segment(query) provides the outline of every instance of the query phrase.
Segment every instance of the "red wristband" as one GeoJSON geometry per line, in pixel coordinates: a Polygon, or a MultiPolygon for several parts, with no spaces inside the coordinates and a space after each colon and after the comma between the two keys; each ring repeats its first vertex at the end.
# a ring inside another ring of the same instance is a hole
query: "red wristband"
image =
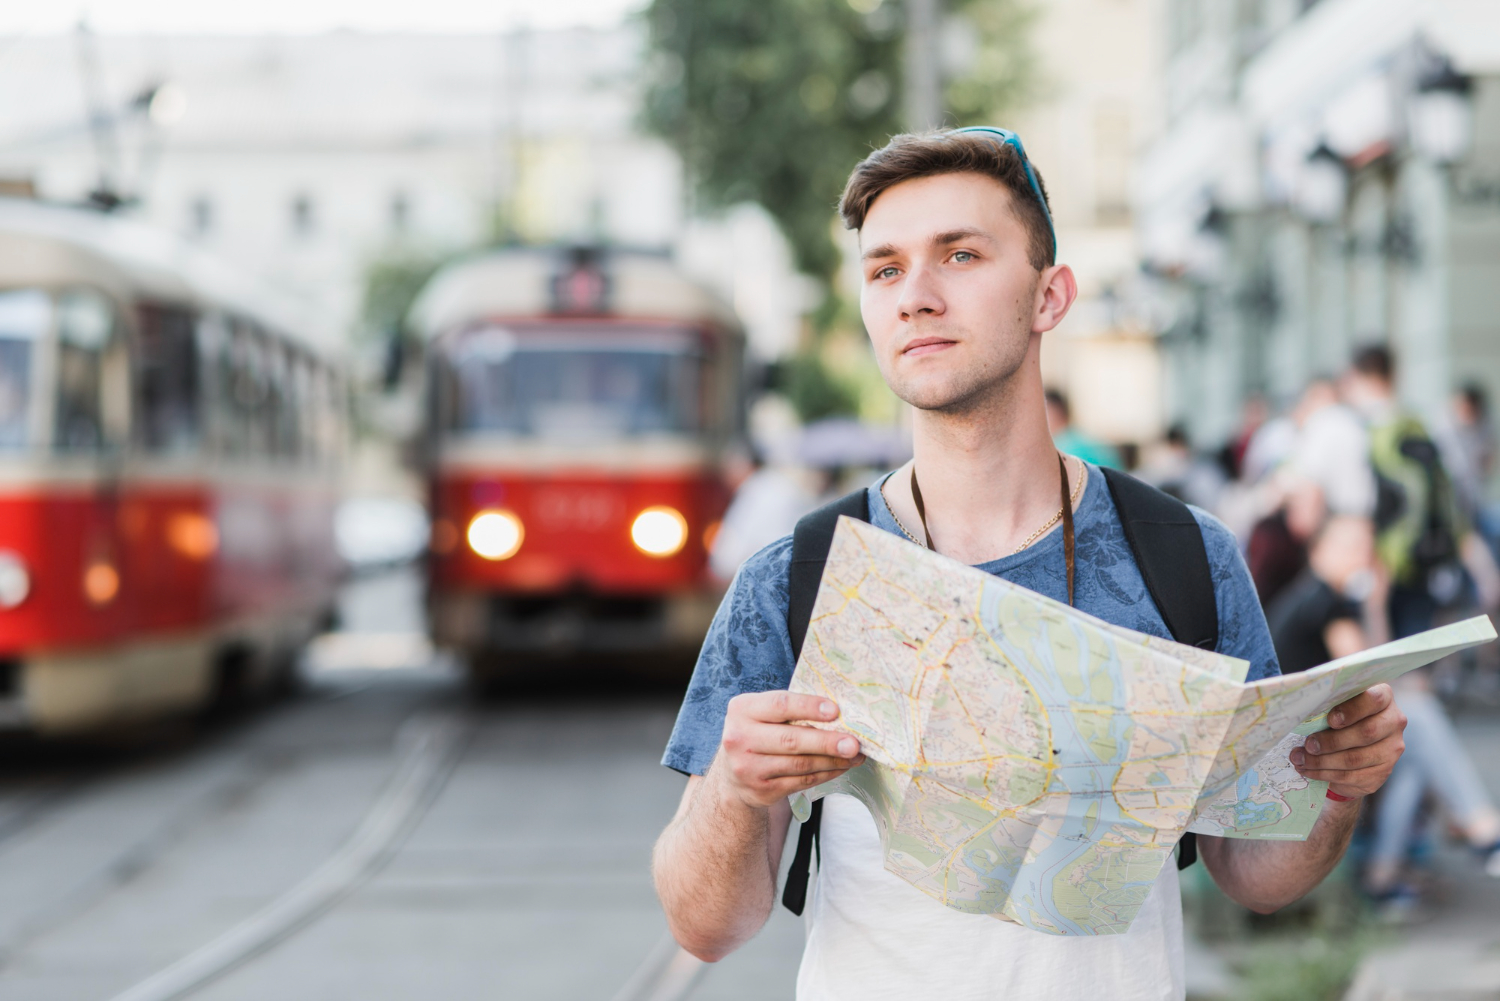
{"type": "Polygon", "coordinates": [[[1346,796],[1335,792],[1330,788],[1326,793],[1326,798],[1335,802],[1348,802],[1352,801],[1357,797],[1346,796]]]}

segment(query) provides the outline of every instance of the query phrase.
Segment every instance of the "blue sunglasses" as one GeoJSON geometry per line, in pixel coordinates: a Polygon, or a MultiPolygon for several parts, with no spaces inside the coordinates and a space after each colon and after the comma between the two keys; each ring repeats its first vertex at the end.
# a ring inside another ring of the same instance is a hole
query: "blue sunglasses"
{"type": "Polygon", "coordinates": [[[1018,134],[1005,128],[986,126],[973,126],[954,129],[954,134],[973,133],[983,133],[998,136],[1002,144],[1012,147],[1019,156],[1029,184],[1046,218],[1052,238],[1053,262],[1056,262],[1057,242],[1055,227],[1039,182],[1018,134]]]}

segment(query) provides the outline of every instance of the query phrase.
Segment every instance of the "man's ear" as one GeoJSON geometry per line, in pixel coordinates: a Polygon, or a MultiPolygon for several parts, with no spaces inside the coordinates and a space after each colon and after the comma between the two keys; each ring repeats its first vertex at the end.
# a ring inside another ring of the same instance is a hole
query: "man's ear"
{"type": "Polygon", "coordinates": [[[1055,265],[1041,271],[1038,281],[1036,307],[1033,318],[1032,333],[1044,333],[1056,327],[1068,313],[1078,294],[1076,277],[1068,265],[1055,265]]]}

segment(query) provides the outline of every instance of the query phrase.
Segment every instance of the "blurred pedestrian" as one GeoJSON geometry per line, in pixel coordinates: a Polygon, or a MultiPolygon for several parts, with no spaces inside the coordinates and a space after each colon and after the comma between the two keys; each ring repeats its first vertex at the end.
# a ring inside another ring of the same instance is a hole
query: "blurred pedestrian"
{"type": "Polygon", "coordinates": [[[1453,477],[1459,500],[1476,529],[1489,545],[1492,552],[1500,556],[1500,505],[1489,499],[1488,490],[1496,471],[1497,441],[1487,393],[1482,385],[1472,382],[1463,386],[1452,398],[1448,419],[1438,429],[1437,437],[1445,463],[1453,477]]]}
{"type": "Polygon", "coordinates": [[[1245,400],[1242,410],[1240,427],[1224,448],[1224,464],[1228,477],[1237,480],[1244,478],[1246,456],[1257,433],[1271,418],[1270,406],[1262,394],[1253,394],[1245,400]]]}
{"type": "Polygon", "coordinates": [[[1094,438],[1079,430],[1072,424],[1070,404],[1064,394],[1054,389],[1047,389],[1045,394],[1047,421],[1054,444],[1058,451],[1097,465],[1115,468],[1123,468],[1119,452],[1111,445],[1094,438]]]}
{"type": "Polygon", "coordinates": [[[742,563],[761,549],[789,533],[801,517],[817,505],[820,493],[818,476],[785,461],[767,463],[758,451],[752,454],[754,470],[742,480],[710,545],[709,564],[714,577],[725,583],[731,580],[742,563]]]}
{"type": "Polygon", "coordinates": [[[1273,600],[1307,567],[1309,542],[1325,520],[1327,513],[1321,488],[1311,480],[1288,476],[1283,479],[1282,502],[1274,511],[1257,522],[1251,532],[1246,549],[1246,560],[1263,606],[1269,609],[1273,600]]]}
{"type": "Polygon", "coordinates": [[[1377,497],[1376,480],[1371,464],[1369,436],[1358,414],[1340,401],[1334,382],[1325,378],[1316,378],[1307,385],[1292,414],[1298,431],[1285,462],[1290,473],[1319,485],[1328,511],[1335,515],[1374,517],[1377,497]]]}
{"type": "Polygon", "coordinates": [[[1267,607],[1267,619],[1283,673],[1300,672],[1368,648],[1382,629],[1383,615],[1377,608],[1373,625],[1368,622],[1370,607],[1384,599],[1384,584],[1375,558],[1373,525],[1367,518],[1344,515],[1328,518],[1313,534],[1306,566],[1267,607]]]}
{"type": "Polygon", "coordinates": [[[1400,917],[1419,900],[1417,886],[1402,879],[1406,863],[1419,836],[1419,819],[1426,794],[1431,791],[1483,863],[1486,874],[1500,879],[1500,813],[1473,761],[1461,742],[1443,705],[1431,691],[1425,672],[1412,672],[1396,684],[1396,699],[1409,721],[1404,735],[1406,751],[1381,794],[1376,808],[1374,837],[1365,873],[1365,888],[1376,900],[1390,905],[1390,917],[1400,917]]]}
{"type": "Polygon", "coordinates": [[[1470,575],[1483,608],[1500,606],[1500,574],[1490,550],[1472,530],[1438,449],[1420,419],[1398,407],[1394,389],[1394,359],[1386,347],[1372,346],[1359,349],[1342,383],[1344,397],[1362,416],[1369,427],[1370,459],[1378,478],[1378,500],[1375,511],[1378,552],[1392,579],[1390,610],[1393,635],[1398,638],[1431,628],[1436,610],[1460,597],[1465,569],[1470,575]]]}
{"type": "MultiPolygon", "coordinates": [[[[1391,351],[1378,345],[1359,349],[1341,383],[1343,397],[1368,423],[1371,461],[1379,483],[1375,518],[1378,557],[1390,575],[1389,620],[1394,637],[1400,638],[1431,628],[1438,608],[1457,599],[1462,592],[1462,571],[1467,568],[1482,606],[1491,611],[1500,600],[1500,575],[1490,551],[1471,529],[1439,451],[1420,419],[1399,407],[1394,390],[1395,364],[1391,351]]],[[[1442,705],[1430,691],[1427,671],[1408,674],[1397,687],[1397,700],[1409,719],[1405,734],[1406,750],[1377,809],[1374,841],[1366,873],[1366,888],[1400,915],[1417,901],[1417,891],[1400,876],[1417,838],[1417,821],[1426,792],[1433,792],[1475,849],[1484,855],[1487,872],[1500,877],[1500,816],[1442,705]]]]}
{"type": "Polygon", "coordinates": [[[1215,510],[1227,478],[1218,462],[1193,451],[1185,425],[1178,423],[1169,428],[1162,442],[1148,453],[1148,457],[1135,472],[1136,476],[1180,500],[1207,510],[1215,510]]]}

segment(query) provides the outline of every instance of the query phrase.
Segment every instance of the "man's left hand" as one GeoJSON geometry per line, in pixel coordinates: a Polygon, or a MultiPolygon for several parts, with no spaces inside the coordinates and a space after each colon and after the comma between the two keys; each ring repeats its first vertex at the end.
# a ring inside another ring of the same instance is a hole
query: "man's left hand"
{"type": "Polygon", "coordinates": [[[1329,729],[1309,736],[1304,747],[1292,750],[1290,760],[1300,774],[1310,779],[1327,781],[1331,792],[1343,797],[1359,798],[1377,791],[1387,779],[1404,749],[1403,731],[1408,720],[1396,705],[1390,684],[1380,684],[1333,708],[1328,715],[1329,729]]]}

